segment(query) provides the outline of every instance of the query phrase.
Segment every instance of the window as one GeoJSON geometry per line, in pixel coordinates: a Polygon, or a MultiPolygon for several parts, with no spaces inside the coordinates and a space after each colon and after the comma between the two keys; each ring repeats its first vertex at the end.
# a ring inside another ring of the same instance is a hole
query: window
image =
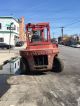
{"type": "Polygon", "coordinates": [[[1,22],[0,24],[0,30],[1,28],[1,22]]]}
{"type": "Polygon", "coordinates": [[[16,25],[14,25],[14,30],[16,30],[16,25]]]}
{"type": "Polygon", "coordinates": [[[18,62],[18,67],[20,64],[18,60],[18,62]]]}
{"type": "Polygon", "coordinates": [[[15,70],[16,68],[16,62],[15,64],[15,70]]]}
{"type": "Polygon", "coordinates": [[[0,42],[4,42],[4,38],[0,38],[0,42]]]}

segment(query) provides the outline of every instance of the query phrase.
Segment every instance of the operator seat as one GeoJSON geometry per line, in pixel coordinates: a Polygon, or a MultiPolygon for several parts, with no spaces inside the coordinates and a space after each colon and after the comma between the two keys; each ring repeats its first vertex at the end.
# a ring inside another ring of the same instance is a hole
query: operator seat
{"type": "Polygon", "coordinates": [[[41,37],[38,35],[33,35],[31,39],[31,42],[36,42],[41,41],[41,37]]]}

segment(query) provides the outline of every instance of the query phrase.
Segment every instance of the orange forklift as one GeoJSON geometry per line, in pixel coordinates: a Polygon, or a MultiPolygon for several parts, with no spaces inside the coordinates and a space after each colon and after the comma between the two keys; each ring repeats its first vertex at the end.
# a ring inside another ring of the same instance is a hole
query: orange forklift
{"type": "Polygon", "coordinates": [[[63,70],[63,64],[61,60],[61,59],[58,58],[59,51],[58,46],[58,44],[54,43],[51,42],[50,33],[50,28],[49,23],[39,23],[35,24],[29,23],[26,25],[26,29],[27,43],[27,47],[23,50],[20,51],[21,61],[21,73],[28,73],[32,71],[38,71],[36,72],[40,71],[42,72],[43,70],[43,72],[47,71],[60,72],[63,70]]]}

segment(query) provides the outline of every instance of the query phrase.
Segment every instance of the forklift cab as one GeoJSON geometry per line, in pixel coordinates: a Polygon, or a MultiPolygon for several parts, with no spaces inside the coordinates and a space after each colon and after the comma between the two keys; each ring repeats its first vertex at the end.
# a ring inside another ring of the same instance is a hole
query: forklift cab
{"type": "Polygon", "coordinates": [[[39,31],[33,31],[33,36],[31,38],[31,42],[35,42],[42,41],[41,35],[40,35],[39,31]]]}
{"type": "Polygon", "coordinates": [[[26,25],[26,29],[27,33],[26,31],[27,35],[27,39],[28,37],[27,42],[28,44],[26,45],[29,45],[33,43],[37,43],[50,42],[50,30],[49,23],[44,23],[32,24],[30,23],[26,25]]]}

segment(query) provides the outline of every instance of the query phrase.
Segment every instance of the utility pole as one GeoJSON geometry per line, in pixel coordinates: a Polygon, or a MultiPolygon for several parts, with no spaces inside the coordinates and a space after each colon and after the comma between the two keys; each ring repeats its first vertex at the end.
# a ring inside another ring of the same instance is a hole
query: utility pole
{"type": "Polygon", "coordinates": [[[60,41],[63,41],[64,33],[64,27],[63,26],[58,28],[61,28],[61,37],[62,35],[61,39],[63,40],[60,41]]]}
{"type": "Polygon", "coordinates": [[[60,27],[61,29],[62,39],[64,35],[64,27],[60,27]]]}
{"type": "Polygon", "coordinates": [[[12,23],[14,22],[10,23],[10,27],[9,26],[10,30],[10,34],[9,43],[9,52],[10,54],[10,49],[11,37],[11,29],[12,27],[11,26],[14,24],[12,23]]]}

